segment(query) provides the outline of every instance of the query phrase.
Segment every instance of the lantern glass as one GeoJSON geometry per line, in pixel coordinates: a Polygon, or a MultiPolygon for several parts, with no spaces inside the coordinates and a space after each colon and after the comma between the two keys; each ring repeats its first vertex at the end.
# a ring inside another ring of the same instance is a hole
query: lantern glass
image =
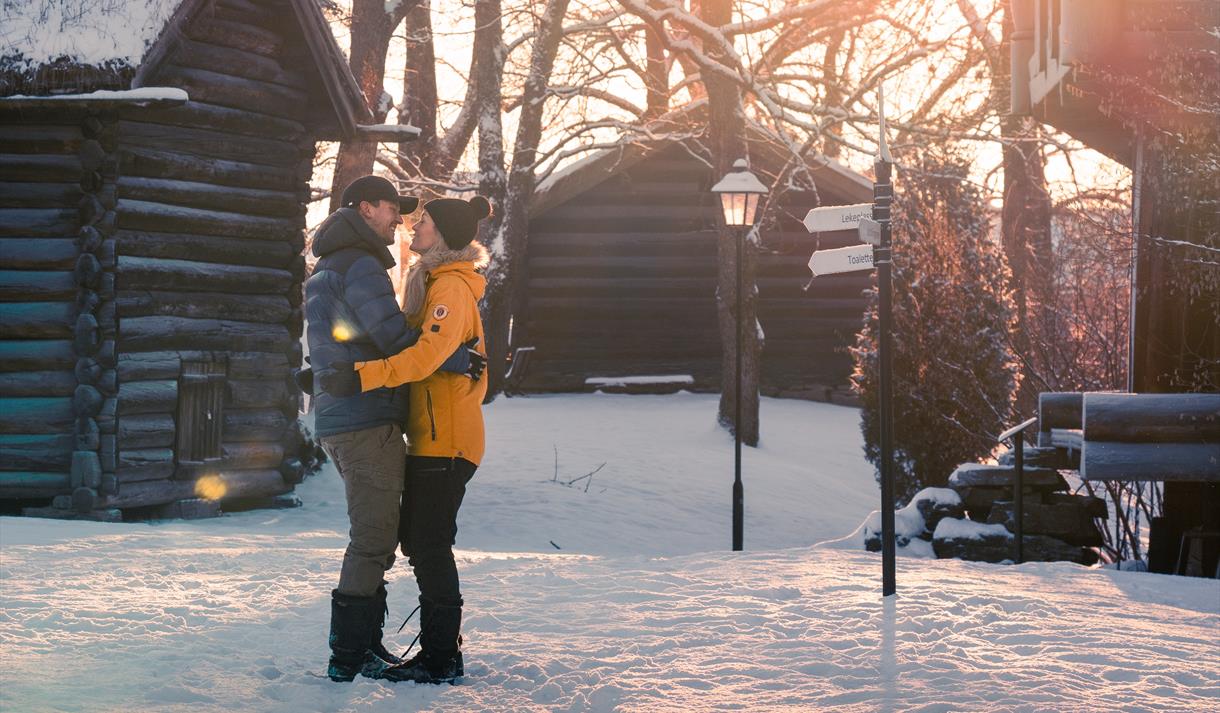
{"type": "Polygon", "coordinates": [[[722,193],[721,196],[723,215],[726,225],[731,226],[741,226],[745,224],[747,205],[746,195],[741,193],[722,193]]]}
{"type": "Polygon", "coordinates": [[[759,203],[760,195],[755,192],[750,194],[745,194],[746,201],[742,225],[747,227],[751,227],[755,224],[757,217],[757,210],[759,203]]]}

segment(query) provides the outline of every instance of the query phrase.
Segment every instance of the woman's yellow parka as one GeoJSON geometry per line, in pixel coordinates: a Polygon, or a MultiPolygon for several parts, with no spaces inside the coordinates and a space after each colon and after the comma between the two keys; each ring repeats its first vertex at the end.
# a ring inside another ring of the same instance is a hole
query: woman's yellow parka
{"type": "Polygon", "coordinates": [[[488,386],[485,379],[475,380],[461,374],[437,371],[440,366],[460,345],[476,337],[481,351],[484,335],[477,304],[484,294],[486,283],[471,261],[460,261],[437,266],[427,274],[425,308],[417,315],[410,317],[409,322],[423,331],[416,344],[386,359],[355,363],[363,392],[385,386],[392,387],[411,382],[407,426],[408,452],[415,456],[459,457],[479,465],[485,449],[484,425],[481,407],[488,386]]]}

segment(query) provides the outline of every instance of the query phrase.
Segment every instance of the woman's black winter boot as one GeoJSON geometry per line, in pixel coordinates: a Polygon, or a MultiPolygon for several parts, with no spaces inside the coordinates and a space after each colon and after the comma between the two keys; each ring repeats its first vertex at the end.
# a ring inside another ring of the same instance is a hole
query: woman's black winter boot
{"type": "Polygon", "coordinates": [[[436,603],[426,597],[421,597],[421,650],[416,656],[398,665],[386,668],[381,677],[388,680],[435,684],[451,683],[464,674],[464,664],[461,649],[460,625],[462,609],[461,605],[445,605],[436,603]]]}

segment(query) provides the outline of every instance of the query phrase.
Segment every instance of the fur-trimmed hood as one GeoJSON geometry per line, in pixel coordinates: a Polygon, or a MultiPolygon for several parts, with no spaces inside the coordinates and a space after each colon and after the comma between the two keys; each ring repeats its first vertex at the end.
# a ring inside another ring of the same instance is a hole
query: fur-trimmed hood
{"type": "Polygon", "coordinates": [[[404,314],[410,316],[416,313],[423,307],[425,292],[430,281],[443,274],[455,274],[460,276],[470,288],[476,301],[480,300],[485,292],[486,279],[475,271],[486,268],[490,261],[489,251],[480,243],[475,241],[459,250],[448,249],[443,242],[438,241],[437,246],[421,255],[419,260],[412,267],[403,285],[403,296],[401,301],[404,314]]]}
{"type": "Polygon", "coordinates": [[[483,270],[490,262],[490,256],[488,251],[479,241],[473,241],[465,247],[459,250],[451,250],[445,247],[443,241],[438,243],[439,249],[433,250],[422,256],[417,266],[422,265],[429,271],[435,267],[455,262],[462,262],[467,261],[473,263],[474,270],[483,270]]]}

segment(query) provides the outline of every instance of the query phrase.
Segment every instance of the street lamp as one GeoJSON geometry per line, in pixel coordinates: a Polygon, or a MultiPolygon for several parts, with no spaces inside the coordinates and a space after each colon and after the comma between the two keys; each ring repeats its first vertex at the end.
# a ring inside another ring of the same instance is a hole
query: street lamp
{"type": "Polygon", "coordinates": [[[767,193],[767,189],[748,168],[746,159],[738,159],[730,172],[723,177],[710,191],[720,196],[724,225],[736,232],[736,347],[735,355],[736,383],[734,394],[735,408],[734,430],[735,440],[735,474],[732,499],[732,550],[739,551],[743,550],[743,489],[741,477],[742,363],[743,343],[743,257],[745,236],[755,224],[759,215],[758,207],[762,196],[767,193]]]}

